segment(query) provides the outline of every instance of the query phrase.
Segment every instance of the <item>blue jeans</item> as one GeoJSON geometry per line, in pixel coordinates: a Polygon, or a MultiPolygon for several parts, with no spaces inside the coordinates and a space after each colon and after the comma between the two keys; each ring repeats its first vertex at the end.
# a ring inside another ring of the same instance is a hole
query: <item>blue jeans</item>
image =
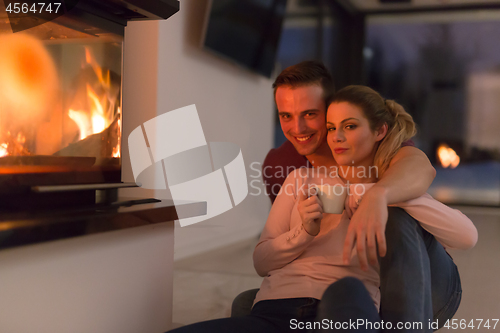
{"type": "Polygon", "coordinates": [[[380,332],[372,326],[380,321],[379,315],[368,292],[361,281],[355,278],[347,277],[336,282],[329,286],[320,301],[313,298],[301,298],[266,300],[256,303],[249,315],[244,316],[219,319],[188,325],[169,332],[173,333],[241,333],[271,333],[294,332],[330,332],[334,331],[351,332],[380,332]],[[371,323],[357,326],[356,323],[371,323]]]}
{"type": "Polygon", "coordinates": [[[433,328],[428,326],[430,321],[437,321],[438,328],[442,327],[447,319],[451,319],[457,310],[461,300],[461,284],[458,270],[452,259],[433,235],[424,230],[417,221],[400,208],[390,207],[386,231],[387,255],[379,258],[381,283],[381,299],[380,316],[384,321],[393,323],[393,328],[399,322],[405,324],[417,322],[422,323],[422,329],[408,328],[397,331],[404,332],[433,332],[433,328]]]}

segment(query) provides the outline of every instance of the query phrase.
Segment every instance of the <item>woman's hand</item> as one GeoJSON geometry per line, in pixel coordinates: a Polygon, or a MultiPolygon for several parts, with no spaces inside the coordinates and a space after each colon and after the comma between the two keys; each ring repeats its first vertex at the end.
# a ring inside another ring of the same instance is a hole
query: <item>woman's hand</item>
{"type": "Polygon", "coordinates": [[[302,220],[302,224],[307,233],[315,237],[320,231],[321,220],[323,216],[323,209],[322,204],[317,195],[309,196],[309,186],[306,179],[301,189],[299,189],[298,200],[298,204],[297,206],[299,214],[302,220]]]}
{"type": "Polygon", "coordinates": [[[352,214],[344,245],[343,255],[344,263],[349,264],[354,245],[356,245],[360,265],[363,270],[368,270],[368,260],[372,266],[378,264],[377,249],[377,244],[379,254],[382,258],[386,253],[386,248],[385,231],[388,215],[387,201],[385,195],[377,192],[374,187],[365,194],[358,207],[352,214]]]}

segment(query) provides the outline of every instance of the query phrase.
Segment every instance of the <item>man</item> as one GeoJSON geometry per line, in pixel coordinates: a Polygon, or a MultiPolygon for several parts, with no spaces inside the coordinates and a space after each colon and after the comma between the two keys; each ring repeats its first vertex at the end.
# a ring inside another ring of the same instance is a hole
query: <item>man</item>
{"type": "MultiPolygon", "coordinates": [[[[402,210],[395,208],[388,209],[388,205],[419,197],[425,193],[435,177],[435,171],[425,154],[413,146],[413,141],[405,143],[391,162],[389,167],[382,177],[365,195],[351,219],[344,246],[343,257],[347,261],[356,245],[361,268],[366,269],[369,263],[375,266],[380,260],[381,278],[381,319],[395,323],[399,321],[421,321],[433,313],[439,312],[440,317],[439,327],[444,324],[443,318],[450,318],[458,306],[445,313],[449,293],[437,291],[439,282],[448,280],[456,274],[454,264],[445,266],[447,254],[433,236],[420,230],[418,223],[402,210]],[[413,277],[414,273],[404,275],[404,269],[414,272],[421,258],[415,256],[423,247],[427,249],[433,270],[432,281],[427,281],[425,277],[413,277]],[[420,295],[411,286],[419,284],[432,289],[432,300],[417,301],[420,295]],[[415,248],[413,243],[406,241],[408,234],[418,229],[417,236],[414,232],[411,237],[420,237],[420,248],[415,248]]],[[[326,101],[330,95],[334,93],[334,84],[331,76],[323,64],[315,61],[306,61],[287,68],[278,76],[273,85],[282,130],[288,141],[278,148],[270,151],[265,159],[263,167],[263,177],[269,197],[273,202],[289,172],[301,167],[333,167],[337,166],[326,140],[327,135],[326,122],[326,101]]],[[[233,317],[245,313],[237,311],[253,300],[256,290],[241,293],[233,303],[233,317]]],[[[422,331],[432,331],[424,321],[422,331]]]]}

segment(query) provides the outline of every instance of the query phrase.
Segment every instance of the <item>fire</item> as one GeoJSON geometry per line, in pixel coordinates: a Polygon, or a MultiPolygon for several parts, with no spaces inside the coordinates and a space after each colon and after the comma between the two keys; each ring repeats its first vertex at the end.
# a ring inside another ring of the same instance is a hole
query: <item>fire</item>
{"type": "Polygon", "coordinates": [[[111,124],[112,119],[105,119],[103,107],[101,101],[90,86],[87,83],[87,93],[88,97],[92,102],[91,118],[92,126],[92,130],[94,134],[102,132],[105,128],[111,124]]]}
{"type": "MultiPolygon", "coordinates": [[[[0,45],[5,44],[9,52],[0,51],[0,120],[0,157],[9,156],[33,155],[36,151],[39,141],[35,141],[40,133],[48,133],[40,129],[50,122],[56,124],[60,121],[66,137],[58,142],[55,134],[53,151],[49,149],[45,154],[51,154],[64,147],[73,142],[78,130],[78,140],[82,140],[94,134],[101,133],[107,138],[107,132],[112,133],[104,144],[108,144],[105,157],[120,157],[121,111],[119,104],[120,88],[110,70],[103,69],[96,60],[89,48],[85,46],[85,58],[76,93],[73,101],[64,111],[77,126],[65,126],[64,117],[52,115],[52,110],[58,107],[53,103],[54,92],[58,86],[57,71],[49,53],[41,42],[27,35],[18,34],[16,38],[6,38],[0,34],[0,45]]],[[[91,151],[92,156],[102,154],[104,150],[97,148],[91,151]]]]}
{"type": "Polygon", "coordinates": [[[85,47],[86,60],[87,64],[91,65],[91,66],[96,74],[99,81],[102,85],[108,89],[109,89],[111,85],[110,74],[109,70],[105,72],[107,73],[104,77],[102,69],[93,56],[89,49],[90,48],[85,47]]]}
{"type": "Polygon", "coordinates": [[[32,133],[37,131],[39,124],[47,118],[55,104],[55,97],[58,87],[58,80],[56,66],[50,54],[41,41],[32,36],[22,33],[14,34],[0,34],[0,120],[0,157],[10,155],[30,155],[32,147],[27,144],[24,135],[28,136],[32,133]]]}
{"type": "Polygon", "coordinates": [[[8,149],[7,151],[8,145],[7,143],[3,143],[1,144],[0,145],[0,157],[3,157],[8,155],[8,149]]]}
{"type": "Polygon", "coordinates": [[[77,111],[70,109],[68,113],[69,117],[77,124],[80,133],[79,140],[81,140],[91,134],[91,128],[87,113],[85,112],[77,111]]]}
{"type": "Polygon", "coordinates": [[[25,148],[26,137],[20,132],[17,133],[17,136],[12,135],[11,131],[6,131],[3,137],[7,140],[0,144],[0,157],[9,156],[9,155],[20,156],[30,155],[30,152],[25,148]]]}
{"type": "MultiPolygon", "coordinates": [[[[68,114],[71,119],[75,122],[78,127],[80,133],[79,137],[80,141],[88,136],[94,134],[101,133],[111,125],[116,118],[121,116],[121,112],[120,107],[117,107],[117,112],[114,112],[116,101],[111,92],[111,83],[110,72],[108,69],[104,74],[102,69],[97,62],[88,48],[85,47],[86,63],[91,66],[98,80],[98,87],[93,88],[90,84],[86,84],[87,96],[87,104],[90,109],[85,111],[69,109],[68,114]],[[96,93],[97,89],[101,93],[96,93]]],[[[120,142],[113,148],[112,157],[120,157],[120,142]]],[[[121,133],[121,126],[120,119],[118,118],[118,128],[121,133]]]]}
{"type": "Polygon", "coordinates": [[[452,148],[445,144],[440,144],[437,151],[438,157],[441,164],[444,168],[446,168],[451,167],[452,169],[457,167],[458,166],[460,162],[460,158],[452,148]]]}
{"type": "Polygon", "coordinates": [[[105,130],[113,122],[114,118],[112,110],[104,111],[105,100],[106,96],[99,98],[90,85],[87,84],[87,97],[91,106],[90,108],[90,112],[80,111],[69,109],[68,114],[71,119],[76,123],[79,129],[80,133],[79,139],[81,140],[92,134],[96,134],[105,130]]]}
{"type": "Polygon", "coordinates": [[[57,71],[52,57],[41,41],[32,36],[22,33],[14,34],[0,34],[0,43],[1,47],[0,58],[0,101],[0,116],[10,118],[10,122],[14,122],[18,125],[42,120],[53,105],[53,97],[58,85],[57,71]]]}

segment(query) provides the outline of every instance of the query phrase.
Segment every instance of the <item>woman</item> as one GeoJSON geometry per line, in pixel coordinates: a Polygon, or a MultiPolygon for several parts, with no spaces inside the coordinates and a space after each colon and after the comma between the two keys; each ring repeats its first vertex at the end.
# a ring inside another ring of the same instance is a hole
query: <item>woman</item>
{"type": "MultiPolygon", "coordinates": [[[[451,258],[442,247],[465,249],[473,247],[477,240],[477,232],[473,224],[458,211],[452,210],[436,201],[426,194],[420,198],[397,204],[416,220],[413,220],[396,208],[389,208],[393,214],[399,214],[400,218],[391,220],[385,229],[385,235],[377,235],[377,239],[367,239],[368,244],[378,242],[380,237],[387,237],[387,255],[379,259],[381,278],[381,316],[384,321],[418,322],[428,322],[432,320],[434,329],[441,327],[453,316],[457,309],[461,298],[461,290],[459,274],[451,258]],[[438,217],[443,212],[452,212],[448,218],[443,219],[438,217]]],[[[347,181],[365,183],[371,175],[360,173],[362,179],[357,179],[350,173],[343,172],[354,162],[358,169],[364,169],[371,165],[375,165],[379,177],[384,173],[401,142],[414,135],[415,125],[410,115],[396,102],[383,99],[380,95],[368,87],[358,86],[350,86],[339,92],[329,104],[327,126],[329,134],[328,142],[334,156],[340,166],[340,174],[345,175],[347,181]],[[362,148],[368,149],[372,153],[363,155],[362,148]],[[369,156],[370,164],[363,160],[362,156],[369,156]]],[[[354,194],[350,198],[350,207],[356,207],[356,201],[361,199],[354,194]]],[[[353,232],[347,236],[346,244],[351,239],[353,232]]],[[[365,236],[358,232],[356,237],[365,236]]],[[[351,230],[357,227],[350,225],[351,230]]]]}
{"type": "MultiPolygon", "coordinates": [[[[391,328],[382,326],[377,309],[380,303],[380,281],[379,268],[376,262],[366,268],[359,265],[356,249],[349,253],[345,262],[343,255],[344,243],[350,227],[349,216],[362,198],[362,193],[351,185],[352,193],[346,201],[346,209],[343,214],[324,214],[318,196],[309,196],[309,186],[315,184],[346,185],[353,183],[369,184],[377,181],[402,143],[414,135],[415,126],[410,116],[395,102],[385,101],[375,92],[367,87],[351,86],[338,91],[328,109],[328,143],[340,167],[332,176],[332,170],[323,173],[313,169],[299,169],[288,176],[272,208],[260,240],[254,252],[254,264],[257,272],[265,278],[257,295],[251,316],[214,320],[181,328],[178,332],[251,332],[322,331],[340,330],[345,331],[377,331],[391,328]],[[378,174],[368,172],[371,165],[378,168],[378,174]],[[357,172],[364,168],[366,173],[357,172]]],[[[477,238],[477,233],[471,221],[461,213],[437,202],[428,195],[399,205],[419,221],[425,231],[415,221],[411,228],[421,233],[422,240],[416,240],[422,254],[427,245],[439,249],[437,242],[425,241],[434,239],[429,232],[445,246],[465,249],[473,246],[477,238]]],[[[448,259],[448,266],[455,269],[456,278],[445,291],[445,295],[432,304],[425,304],[420,318],[432,319],[432,307],[441,302],[446,316],[452,316],[459,304],[460,288],[458,273],[452,261],[448,259]]],[[[388,274],[397,262],[393,260],[401,245],[392,248],[388,242],[387,256],[389,269],[384,269],[382,274],[388,274]]],[[[397,325],[396,319],[406,320],[404,314],[391,317],[391,311],[387,311],[391,324],[397,325]]],[[[429,323],[422,319],[420,331],[429,331],[429,323]]],[[[430,280],[424,289],[430,303],[430,280]]],[[[377,235],[377,239],[368,239],[368,245],[380,240],[385,235],[377,235]]],[[[430,276],[430,268],[419,268],[430,276]]],[[[425,264],[432,266],[428,257],[425,264]]],[[[393,278],[390,284],[397,283],[393,278]]]]}

